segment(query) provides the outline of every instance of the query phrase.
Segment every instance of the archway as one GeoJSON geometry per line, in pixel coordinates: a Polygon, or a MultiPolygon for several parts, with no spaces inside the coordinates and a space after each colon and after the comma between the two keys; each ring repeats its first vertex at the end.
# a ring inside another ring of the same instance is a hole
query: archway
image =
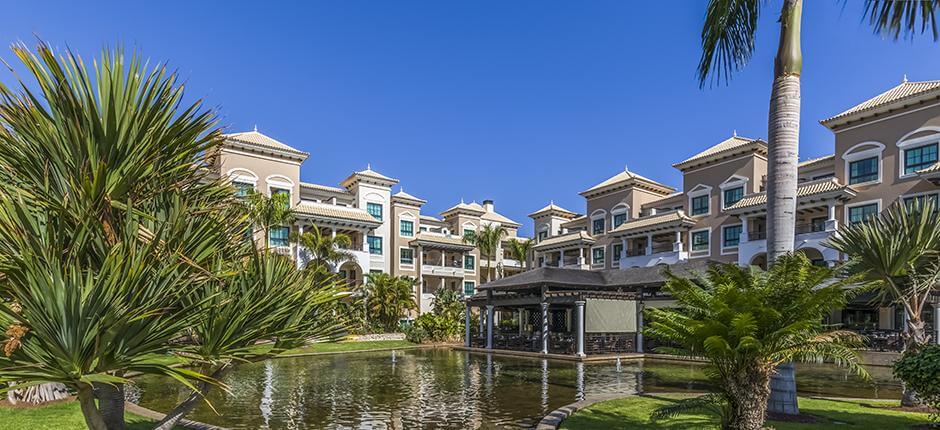
{"type": "Polygon", "coordinates": [[[749,264],[753,266],[758,266],[763,270],[767,270],[767,257],[766,253],[760,253],[753,256],[749,264]]]}
{"type": "Polygon", "coordinates": [[[347,261],[340,266],[338,272],[340,279],[345,281],[347,286],[351,288],[360,285],[364,282],[363,271],[357,263],[351,261],[347,261]]]}
{"type": "Polygon", "coordinates": [[[826,266],[827,264],[825,259],[821,251],[815,248],[811,247],[806,247],[796,250],[795,252],[804,254],[807,258],[813,265],[822,266],[826,266]]]}

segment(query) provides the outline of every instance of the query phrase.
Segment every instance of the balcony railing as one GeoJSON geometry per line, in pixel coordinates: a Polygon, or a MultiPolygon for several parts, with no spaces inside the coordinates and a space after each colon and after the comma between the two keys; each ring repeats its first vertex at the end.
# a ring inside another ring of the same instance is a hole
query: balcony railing
{"type": "MultiPolygon", "coordinates": [[[[801,224],[795,225],[795,234],[806,234],[826,231],[826,222],[812,222],[814,223],[801,224]]],[[[748,234],[748,241],[763,240],[767,238],[767,231],[750,231],[748,234]]]]}

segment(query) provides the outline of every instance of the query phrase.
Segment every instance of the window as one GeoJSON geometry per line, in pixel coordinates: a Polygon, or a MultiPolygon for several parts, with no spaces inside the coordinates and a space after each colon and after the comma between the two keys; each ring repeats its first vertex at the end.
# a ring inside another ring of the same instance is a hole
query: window
{"type": "Polygon", "coordinates": [[[862,222],[873,216],[877,215],[879,205],[875,203],[868,204],[851,207],[848,209],[849,213],[849,223],[855,224],[856,223],[862,222]]]}
{"type": "Polygon", "coordinates": [[[731,206],[739,201],[743,198],[744,194],[744,186],[723,190],[724,206],[726,208],[731,206]]]}
{"type": "Polygon", "coordinates": [[[236,181],[231,183],[236,190],[235,195],[236,197],[241,198],[246,197],[250,192],[254,191],[254,184],[246,182],[240,182],[236,181]]]}
{"type": "Polygon", "coordinates": [[[285,247],[290,245],[288,240],[290,231],[289,227],[282,226],[280,227],[272,227],[269,231],[269,246],[276,247],[285,247]]]}
{"type": "Polygon", "coordinates": [[[401,248],[400,251],[400,264],[405,265],[410,265],[414,264],[414,250],[411,248],[401,248]]]}
{"type": "Polygon", "coordinates": [[[475,290],[475,283],[472,281],[464,281],[464,295],[469,296],[473,295],[475,290]]]}
{"type": "Polygon", "coordinates": [[[475,233],[474,229],[466,228],[463,231],[463,236],[466,237],[472,237],[475,233]]]}
{"type": "Polygon", "coordinates": [[[825,231],[826,225],[827,217],[818,217],[811,220],[810,228],[811,232],[818,232],[825,231]]]}
{"type": "Polygon", "coordinates": [[[835,176],[834,172],[829,172],[831,173],[825,173],[813,176],[810,180],[816,181],[814,180],[819,180],[827,178],[831,178],[835,176]]]}
{"type": "Polygon", "coordinates": [[[538,234],[538,241],[540,242],[548,237],[547,231],[540,231],[538,234]]]}
{"type": "Polygon", "coordinates": [[[594,235],[603,234],[605,231],[605,222],[604,218],[599,218],[592,221],[592,231],[594,235]]]}
{"type": "Polygon", "coordinates": [[[623,212],[625,213],[620,213],[614,214],[613,219],[613,227],[615,228],[619,226],[627,221],[627,213],[623,212]]]}
{"type": "Polygon", "coordinates": [[[612,258],[616,260],[620,258],[620,257],[623,253],[623,246],[622,242],[617,244],[612,245],[612,258]]]}
{"type": "Polygon", "coordinates": [[[469,270],[475,270],[475,256],[470,255],[466,255],[465,257],[464,255],[464,269],[469,270]]]}
{"type": "Polygon", "coordinates": [[[383,208],[381,204],[377,203],[367,203],[367,212],[377,220],[382,221],[383,219],[383,208]]]}
{"type": "Polygon", "coordinates": [[[369,249],[369,253],[375,255],[383,255],[382,242],[382,237],[374,236],[368,236],[367,239],[369,249]]]}
{"type": "Polygon", "coordinates": [[[938,199],[938,194],[923,194],[923,195],[904,197],[903,201],[906,207],[909,209],[913,208],[915,205],[920,206],[926,205],[928,202],[934,205],[935,209],[937,207],[938,199]]]}
{"type": "Polygon", "coordinates": [[[929,167],[938,161],[938,144],[934,143],[918,147],[904,150],[904,175],[911,174],[919,170],[929,167]]]}
{"type": "Polygon", "coordinates": [[[409,236],[409,237],[414,235],[414,221],[402,220],[400,222],[400,235],[403,236],[409,236]]]}
{"type": "Polygon", "coordinates": [[[597,265],[604,264],[605,260],[605,249],[601,247],[599,248],[592,248],[592,264],[597,265]]]}
{"type": "Polygon", "coordinates": [[[704,195],[700,196],[694,197],[691,200],[691,207],[692,205],[691,214],[694,215],[701,215],[709,213],[709,195],[704,195]]]}
{"type": "Polygon", "coordinates": [[[724,226],[722,229],[723,233],[722,243],[722,247],[725,248],[737,247],[739,244],[742,231],[743,227],[740,225],[732,225],[728,226],[724,226]]]}
{"type": "Polygon", "coordinates": [[[877,181],[879,177],[879,157],[871,157],[856,161],[854,161],[849,163],[849,184],[856,184],[868,182],[877,181]]]}
{"type": "Polygon", "coordinates": [[[709,230],[702,230],[702,231],[691,232],[691,243],[692,241],[691,250],[694,251],[705,251],[709,250],[709,230]]]}

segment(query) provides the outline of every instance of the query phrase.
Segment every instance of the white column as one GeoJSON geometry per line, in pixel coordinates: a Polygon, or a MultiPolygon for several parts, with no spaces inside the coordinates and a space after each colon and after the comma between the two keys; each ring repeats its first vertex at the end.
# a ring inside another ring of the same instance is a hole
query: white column
{"type": "Polygon", "coordinates": [[[468,301],[465,310],[465,347],[471,347],[471,309],[468,301]]]}
{"type": "Polygon", "coordinates": [[[836,231],[838,228],[838,222],[836,218],[836,207],[835,202],[828,202],[828,218],[826,222],[826,231],[836,231]]]}
{"type": "Polygon", "coordinates": [[[335,239],[336,235],[336,230],[335,228],[331,228],[331,238],[335,239]]]}
{"type": "Polygon", "coordinates": [[[585,357],[584,349],[585,339],[585,317],[584,313],[585,305],[585,301],[576,301],[575,304],[576,336],[577,347],[576,352],[576,356],[581,357],[585,357]]]}
{"type": "Polygon", "coordinates": [[[646,251],[646,255],[652,255],[653,251],[653,237],[652,233],[648,233],[646,237],[647,241],[646,251]]]}
{"type": "Polygon", "coordinates": [[[620,254],[617,258],[626,258],[627,254],[627,239],[622,237],[621,241],[622,249],[620,254]]]}
{"type": "Polygon", "coordinates": [[[546,302],[541,303],[542,313],[542,323],[541,332],[542,348],[541,353],[546,354],[548,353],[549,340],[549,336],[548,331],[549,326],[548,303],[546,302]]]}
{"type": "Polygon", "coordinates": [[[748,230],[749,232],[749,218],[746,216],[739,216],[742,224],[742,229],[741,234],[739,240],[740,243],[744,243],[749,241],[748,230]]]}
{"type": "Polygon", "coordinates": [[[643,314],[644,304],[640,301],[636,301],[636,308],[637,309],[636,316],[637,321],[636,348],[636,352],[640,353],[644,353],[643,342],[643,333],[644,323],[643,314]]]}
{"type": "Polygon", "coordinates": [[[519,308],[518,311],[518,332],[521,337],[524,333],[524,325],[525,327],[524,312],[525,312],[524,308],[519,308]]]}
{"type": "Polygon", "coordinates": [[[578,266],[583,265],[585,264],[584,247],[580,247],[579,249],[579,253],[578,266]]]}
{"type": "Polygon", "coordinates": [[[483,337],[484,336],[485,326],[485,315],[484,308],[480,306],[479,310],[478,329],[479,336],[483,337]]]}
{"type": "MultiPolygon", "coordinates": [[[[299,241],[296,245],[296,268],[302,268],[301,248],[299,241]]],[[[304,232],[304,228],[303,224],[298,224],[298,236],[302,236],[304,232]]]]}
{"type": "Polygon", "coordinates": [[[487,322],[486,323],[486,349],[493,349],[493,331],[494,305],[486,305],[487,322]]]}
{"type": "Polygon", "coordinates": [[[682,237],[682,233],[679,229],[675,233],[674,252],[682,252],[683,250],[682,237]]]}
{"type": "Polygon", "coordinates": [[[565,250],[563,249],[559,251],[559,254],[558,267],[564,267],[564,256],[565,250]]]}

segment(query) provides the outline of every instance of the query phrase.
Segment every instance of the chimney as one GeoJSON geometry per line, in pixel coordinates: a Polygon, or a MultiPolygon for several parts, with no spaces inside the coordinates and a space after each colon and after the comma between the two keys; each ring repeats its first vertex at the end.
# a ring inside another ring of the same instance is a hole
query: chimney
{"type": "Polygon", "coordinates": [[[494,204],[493,200],[488,199],[483,201],[483,205],[484,209],[488,212],[494,212],[494,204]]]}

